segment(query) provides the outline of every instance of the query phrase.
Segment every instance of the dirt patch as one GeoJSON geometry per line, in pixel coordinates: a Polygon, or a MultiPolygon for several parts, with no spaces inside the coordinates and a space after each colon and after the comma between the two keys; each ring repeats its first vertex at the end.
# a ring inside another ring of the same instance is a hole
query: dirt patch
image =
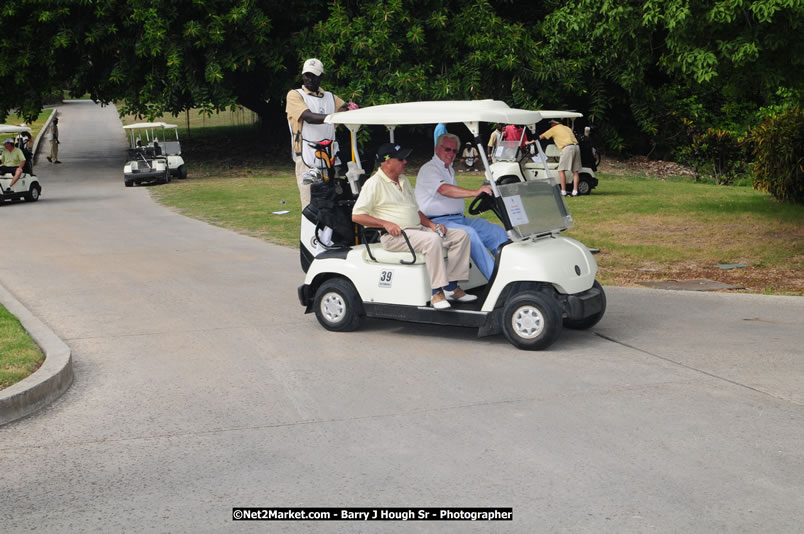
{"type": "Polygon", "coordinates": [[[689,176],[694,177],[696,174],[692,168],[679,163],[660,160],[651,160],[644,156],[636,156],[629,159],[614,159],[607,157],[603,158],[598,169],[599,172],[617,175],[639,175],[652,176],[660,178],[672,176],[689,176]]]}
{"type": "Polygon", "coordinates": [[[602,278],[605,283],[624,286],[637,286],[639,282],[675,280],[706,279],[743,287],[743,290],[726,290],[730,292],[770,293],[793,295],[804,295],[804,279],[800,270],[749,266],[745,268],[726,270],[720,269],[711,264],[688,263],[673,265],[646,264],[635,269],[630,266],[608,266],[604,253],[596,257],[600,265],[602,278]]]}

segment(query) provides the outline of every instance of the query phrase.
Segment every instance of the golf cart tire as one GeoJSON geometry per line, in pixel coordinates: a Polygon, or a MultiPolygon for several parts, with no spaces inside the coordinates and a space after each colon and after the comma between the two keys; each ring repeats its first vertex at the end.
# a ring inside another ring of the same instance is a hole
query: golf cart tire
{"type": "Polygon", "coordinates": [[[25,194],[26,201],[31,202],[36,202],[39,198],[41,191],[41,187],[36,184],[31,184],[29,191],[25,194]]]}
{"type": "Polygon", "coordinates": [[[600,291],[601,299],[601,309],[593,315],[580,319],[564,319],[564,326],[570,329],[579,330],[589,329],[600,321],[604,315],[606,310],[606,298],[605,293],[601,285],[597,280],[592,286],[600,291]]]}
{"type": "Polygon", "coordinates": [[[125,188],[126,187],[132,187],[134,184],[134,182],[132,181],[124,181],[125,188]]]}
{"type": "Polygon", "coordinates": [[[319,322],[326,330],[342,332],[351,331],[358,329],[360,319],[360,302],[358,294],[350,282],[342,278],[333,278],[323,282],[316,292],[313,309],[319,322]]]}
{"type": "Polygon", "coordinates": [[[180,165],[177,169],[176,176],[178,179],[182,179],[182,180],[187,178],[187,170],[185,166],[186,165],[180,165]]]}
{"type": "Polygon", "coordinates": [[[163,180],[162,180],[164,184],[169,184],[171,180],[171,175],[169,170],[166,170],[164,176],[163,180]]]}
{"type": "Polygon", "coordinates": [[[592,183],[592,177],[586,173],[582,173],[579,178],[578,191],[578,195],[590,195],[593,188],[592,183]]]}
{"type": "Polygon", "coordinates": [[[502,317],[502,328],[504,336],[516,347],[523,350],[543,350],[553,344],[560,334],[562,329],[562,319],[558,303],[548,295],[534,291],[527,291],[511,298],[504,306],[502,317]]]}

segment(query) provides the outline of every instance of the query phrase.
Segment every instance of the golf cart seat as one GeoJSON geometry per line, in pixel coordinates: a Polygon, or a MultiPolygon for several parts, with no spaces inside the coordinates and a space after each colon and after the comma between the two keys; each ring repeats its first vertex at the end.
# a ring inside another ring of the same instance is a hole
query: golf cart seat
{"type": "MultiPolygon", "coordinates": [[[[551,170],[556,170],[559,164],[560,152],[555,144],[552,143],[547,145],[544,151],[547,158],[547,168],[551,170]]],[[[529,169],[542,169],[543,167],[541,161],[534,162],[529,162],[524,166],[529,169]]]]}

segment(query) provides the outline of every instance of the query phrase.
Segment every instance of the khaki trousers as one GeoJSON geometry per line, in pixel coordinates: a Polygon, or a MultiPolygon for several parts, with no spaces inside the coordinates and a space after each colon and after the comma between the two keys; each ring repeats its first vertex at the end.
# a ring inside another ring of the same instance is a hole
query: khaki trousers
{"type": "Polygon", "coordinates": [[[309,169],[303,161],[301,155],[297,155],[295,170],[298,187],[300,192],[301,204],[301,211],[310,203],[311,199],[310,185],[306,185],[302,183],[304,173],[308,171],[309,169]]]}
{"type": "Polygon", "coordinates": [[[59,145],[58,141],[52,139],[51,144],[51,148],[50,157],[52,160],[54,162],[58,160],[58,149],[59,145]]]}
{"type": "MultiPolygon", "coordinates": [[[[432,289],[442,288],[452,281],[463,281],[469,279],[470,240],[468,234],[462,230],[448,229],[446,235],[443,239],[434,231],[420,225],[416,227],[406,228],[405,232],[415,252],[424,254],[425,263],[430,279],[432,289]],[[443,255],[442,247],[448,249],[446,264],[443,255]]],[[[409,251],[403,236],[393,236],[386,234],[381,237],[381,244],[385,250],[400,252],[409,251]]]]}

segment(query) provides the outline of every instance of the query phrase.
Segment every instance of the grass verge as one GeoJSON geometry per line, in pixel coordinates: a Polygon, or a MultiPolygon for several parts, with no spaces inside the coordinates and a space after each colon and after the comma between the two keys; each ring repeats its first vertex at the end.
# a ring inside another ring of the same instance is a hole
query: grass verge
{"type": "Polygon", "coordinates": [[[18,320],[2,306],[0,306],[0,390],[5,388],[25,378],[37,370],[45,359],[43,354],[36,344],[25,331],[18,320]]]}

